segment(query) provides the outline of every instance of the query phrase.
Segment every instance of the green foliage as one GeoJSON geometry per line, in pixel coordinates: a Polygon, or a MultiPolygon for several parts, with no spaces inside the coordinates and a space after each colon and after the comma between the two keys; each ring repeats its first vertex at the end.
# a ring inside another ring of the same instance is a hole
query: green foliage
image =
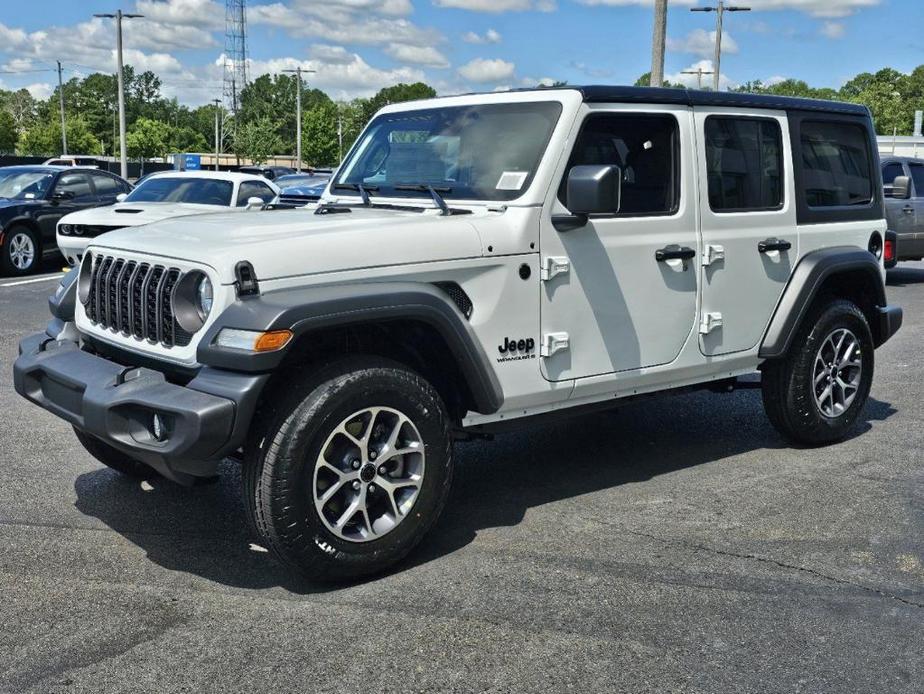
{"type": "Polygon", "coordinates": [[[130,157],[142,159],[167,156],[170,147],[171,129],[169,125],[163,122],[146,118],[139,118],[128,131],[126,137],[126,147],[130,157]]]}
{"type": "Polygon", "coordinates": [[[268,117],[262,117],[255,120],[238,124],[233,141],[233,150],[236,155],[255,164],[262,164],[273,154],[278,152],[281,146],[280,139],[274,130],[273,123],[268,117]]]}
{"type": "MultiPolygon", "coordinates": [[[[32,155],[60,155],[62,147],[61,128],[57,113],[52,113],[50,122],[36,122],[20,136],[18,143],[18,149],[21,154],[32,155]]],[[[68,118],[66,123],[67,133],[68,151],[72,153],[95,155],[102,154],[102,146],[99,140],[92,133],[84,120],[78,117],[68,118]]]]}
{"type": "Polygon", "coordinates": [[[303,139],[302,155],[306,163],[311,166],[325,166],[338,164],[338,135],[337,131],[338,107],[331,101],[317,105],[303,113],[302,135],[303,139]]]}
{"type": "Polygon", "coordinates": [[[8,111],[0,111],[0,154],[9,154],[15,151],[18,134],[13,116],[8,111]]]}
{"type": "MultiPolygon", "coordinates": [[[[650,72],[646,72],[636,80],[633,86],[642,87],[646,87],[650,86],[651,74],[650,72]]],[[[668,88],[685,88],[685,84],[677,83],[677,84],[664,80],[661,87],[668,88]]]]}

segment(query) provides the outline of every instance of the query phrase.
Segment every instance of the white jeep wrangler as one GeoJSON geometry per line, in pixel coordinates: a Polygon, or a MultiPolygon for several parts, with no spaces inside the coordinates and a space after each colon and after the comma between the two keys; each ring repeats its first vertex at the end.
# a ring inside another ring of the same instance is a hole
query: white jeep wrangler
{"type": "Polygon", "coordinates": [[[83,446],[103,463],[128,475],[160,474],[184,483],[215,475],[219,460],[241,457],[245,507],[261,543],[310,578],[332,579],[378,572],[405,556],[435,522],[451,488],[453,441],[537,417],[608,407],[623,397],[689,387],[731,388],[736,378],[759,370],[768,418],[787,439],[814,446],[845,437],[862,412],[873,379],[874,351],[901,327],[902,310],[886,303],[881,256],[885,226],[880,171],[869,112],[856,105],[749,95],[621,87],[565,88],[442,98],[389,106],[376,115],[353,147],[316,208],[199,216],[152,223],[144,233],[115,231],[96,241],[50,302],[53,318],[45,332],[24,339],[14,369],[18,393],[70,422],[83,446]]]}

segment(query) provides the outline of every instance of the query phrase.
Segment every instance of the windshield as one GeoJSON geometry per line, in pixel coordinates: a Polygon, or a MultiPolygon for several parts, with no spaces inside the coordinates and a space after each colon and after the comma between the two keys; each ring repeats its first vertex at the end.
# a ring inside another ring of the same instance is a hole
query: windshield
{"type": "Polygon", "coordinates": [[[286,175],[276,179],[276,184],[282,189],[293,187],[323,187],[329,179],[329,176],[306,175],[286,175]]]}
{"type": "Polygon", "coordinates": [[[53,174],[39,171],[0,171],[0,197],[15,199],[34,199],[43,198],[53,178],[53,174]]]}
{"type": "Polygon", "coordinates": [[[539,164],[561,111],[559,102],[489,104],[416,110],[381,115],[374,119],[342,167],[333,187],[335,194],[339,185],[355,188],[359,184],[381,196],[421,196],[421,191],[402,189],[408,186],[432,186],[442,197],[462,199],[509,200],[518,197],[526,190],[539,164]]]}
{"type": "Polygon", "coordinates": [[[233,188],[233,183],[229,181],[203,178],[177,177],[153,177],[145,180],[125,198],[125,202],[175,202],[224,206],[230,206],[233,188]]]}

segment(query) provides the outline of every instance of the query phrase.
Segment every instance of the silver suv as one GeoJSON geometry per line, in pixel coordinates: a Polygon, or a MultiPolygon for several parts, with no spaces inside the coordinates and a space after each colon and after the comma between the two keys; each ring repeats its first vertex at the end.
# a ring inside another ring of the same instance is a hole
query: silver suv
{"type": "Polygon", "coordinates": [[[902,157],[889,156],[882,159],[882,173],[885,192],[885,211],[889,229],[895,232],[897,249],[896,258],[899,261],[924,259],[924,160],[902,157]]]}

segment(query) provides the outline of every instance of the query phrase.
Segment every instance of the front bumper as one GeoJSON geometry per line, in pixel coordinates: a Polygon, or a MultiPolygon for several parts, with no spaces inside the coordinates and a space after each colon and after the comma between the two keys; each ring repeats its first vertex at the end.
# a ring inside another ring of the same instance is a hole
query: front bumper
{"type": "Polygon", "coordinates": [[[20,355],[14,364],[14,387],[20,395],[172,479],[190,483],[191,478],[214,475],[218,462],[242,445],[260,393],[269,375],[243,374],[205,367],[185,386],[170,383],[161,372],[147,368],[124,365],[81,350],[75,341],[54,339],[45,333],[38,333],[21,340],[20,355]],[[164,424],[160,439],[155,437],[153,423],[155,412],[164,424]]]}

